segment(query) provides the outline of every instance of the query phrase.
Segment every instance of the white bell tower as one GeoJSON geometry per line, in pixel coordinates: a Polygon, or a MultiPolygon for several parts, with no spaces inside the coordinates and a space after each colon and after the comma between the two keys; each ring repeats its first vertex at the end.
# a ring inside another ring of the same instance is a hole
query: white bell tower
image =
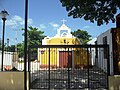
{"type": "Polygon", "coordinates": [[[65,37],[72,38],[71,29],[65,25],[66,20],[62,19],[64,20],[60,20],[62,21],[62,25],[57,29],[57,33],[56,37],[65,37]],[[68,32],[63,32],[61,35],[61,31],[63,31],[66,30],[68,32]]]}

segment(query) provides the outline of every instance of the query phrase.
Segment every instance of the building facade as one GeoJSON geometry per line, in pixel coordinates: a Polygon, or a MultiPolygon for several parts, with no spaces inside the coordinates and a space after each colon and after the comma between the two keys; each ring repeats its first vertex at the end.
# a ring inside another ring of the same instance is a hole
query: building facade
{"type": "MultiPolygon", "coordinates": [[[[39,48],[38,51],[38,59],[40,62],[40,67],[48,67],[49,63],[49,59],[50,61],[50,66],[53,67],[65,68],[68,67],[68,63],[70,68],[79,67],[83,67],[87,65],[87,51],[82,48],[51,48],[50,51],[50,58],[49,55],[49,49],[47,48],[39,48]],[[69,63],[68,61],[69,59],[69,63]]],[[[68,27],[63,23],[57,30],[57,34],[53,37],[49,38],[51,37],[45,37],[42,41],[42,45],[80,45],[82,44],[80,40],[71,34],[71,29],[68,27]]]]}

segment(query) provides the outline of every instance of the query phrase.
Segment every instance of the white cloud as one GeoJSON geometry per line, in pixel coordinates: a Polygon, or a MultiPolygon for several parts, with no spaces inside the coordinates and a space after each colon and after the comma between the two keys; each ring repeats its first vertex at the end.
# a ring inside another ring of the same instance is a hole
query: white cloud
{"type": "Polygon", "coordinates": [[[48,23],[54,28],[56,28],[60,26],[56,23],[50,22],[52,23],[48,23]]]}
{"type": "Polygon", "coordinates": [[[38,28],[45,29],[46,27],[44,24],[40,24],[40,27],[38,28]]]}
{"type": "Polygon", "coordinates": [[[23,22],[25,20],[19,16],[15,15],[12,19],[17,22],[23,22]]]}
{"type": "Polygon", "coordinates": [[[6,26],[15,27],[19,26],[18,25],[17,22],[11,19],[12,20],[7,20],[6,22],[6,26]]]}
{"type": "Polygon", "coordinates": [[[84,26],[83,29],[89,29],[91,27],[89,26],[84,26]]]}
{"type": "MultiPolygon", "coordinates": [[[[24,25],[24,19],[21,17],[16,15],[11,18],[12,19],[6,20],[6,26],[13,27],[11,28],[16,28],[17,26],[24,25]]],[[[33,23],[32,19],[29,18],[28,20],[28,24],[32,24],[33,23]]]]}
{"type": "Polygon", "coordinates": [[[30,17],[28,20],[28,24],[32,24],[33,22],[33,21],[30,17]]]}

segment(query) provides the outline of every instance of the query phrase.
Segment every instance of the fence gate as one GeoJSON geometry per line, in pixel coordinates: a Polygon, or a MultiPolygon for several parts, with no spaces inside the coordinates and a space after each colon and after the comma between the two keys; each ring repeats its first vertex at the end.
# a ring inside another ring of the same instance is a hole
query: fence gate
{"type": "Polygon", "coordinates": [[[28,55],[30,76],[30,89],[34,90],[39,89],[37,90],[42,89],[40,90],[46,89],[44,90],[53,89],[76,89],[80,90],[81,89],[88,89],[92,90],[97,89],[103,90],[104,89],[108,89],[108,85],[109,65],[109,50],[108,45],[43,45],[39,46],[33,46],[29,47],[29,55],[28,55]]]}

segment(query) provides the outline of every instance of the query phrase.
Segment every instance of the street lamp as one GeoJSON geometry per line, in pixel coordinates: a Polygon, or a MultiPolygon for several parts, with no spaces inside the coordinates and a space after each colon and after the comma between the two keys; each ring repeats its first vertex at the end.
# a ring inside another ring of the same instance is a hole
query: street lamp
{"type": "Polygon", "coordinates": [[[2,63],[1,67],[1,71],[3,71],[3,66],[4,54],[4,38],[5,26],[5,22],[7,18],[5,18],[9,15],[7,11],[4,10],[3,12],[2,10],[0,14],[3,21],[3,28],[2,41],[2,61],[1,65],[2,63]]]}

